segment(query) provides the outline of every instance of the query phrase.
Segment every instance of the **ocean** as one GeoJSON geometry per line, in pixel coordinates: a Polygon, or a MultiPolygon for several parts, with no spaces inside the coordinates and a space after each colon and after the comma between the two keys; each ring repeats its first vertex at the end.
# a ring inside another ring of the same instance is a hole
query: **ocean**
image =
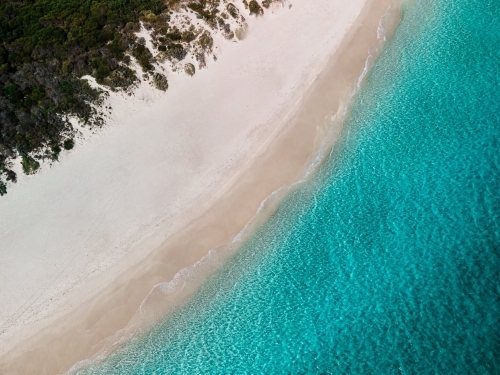
{"type": "Polygon", "coordinates": [[[207,280],[192,299],[147,331],[126,343],[107,358],[77,371],[78,375],[243,374],[500,374],[500,2],[496,0],[411,0],[404,5],[402,21],[375,64],[354,100],[340,137],[323,164],[306,182],[289,192],[266,223],[255,232],[228,263],[207,280]]]}

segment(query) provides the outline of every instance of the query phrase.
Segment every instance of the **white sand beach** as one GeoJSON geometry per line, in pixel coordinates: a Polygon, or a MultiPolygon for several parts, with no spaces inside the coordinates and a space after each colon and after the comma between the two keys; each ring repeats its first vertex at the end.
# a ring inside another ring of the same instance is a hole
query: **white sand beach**
{"type": "Polygon", "coordinates": [[[0,374],[54,374],[67,371],[74,363],[98,352],[103,340],[125,326],[155,284],[171,280],[181,269],[197,262],[212,249],[233,238],[256,213],[261,202],[276,189],[299,179],[328,131],[332,116],[348,98],[365,66],[370,47],[376,43],[379,22],[391,1],[345,0],[292,0],[265,12],[263,17],[248,17],[248,36],[240,42],[219,41],[217,59],[191,77],[183,73],[169,73],[169,90],[165,94],[143,87],[132,97],[114,95],[107,104],[113,107],[108,125],[79,141],[74,149],[60,157],[60,161],[32,176],[21,176],[0,202],[0,374]]]}

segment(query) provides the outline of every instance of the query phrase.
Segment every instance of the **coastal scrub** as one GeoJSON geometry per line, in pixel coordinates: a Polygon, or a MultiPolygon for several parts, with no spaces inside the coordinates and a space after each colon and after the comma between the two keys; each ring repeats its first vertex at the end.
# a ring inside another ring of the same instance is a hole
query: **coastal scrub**
{"type": "MultiPolygon", "coordinates": [[[[154,87],[164,91],[169,87],[167,77],[157,71],[158,64],[168,62],[174,66],[191,54],[202,69],[206,64],[206,56],[212,53],[213,43],[212,33],[219,30],[226,39],[242,39],[236,31],[244,29],[244,19],[236,5],[227,1],[205,0],[186,2],[179,0],[37,0],[12,1],[0,0],[0,195],[6,194],[6,181],[16,182],[16,175],[12,168],[12,160],[22,156],[23,171],[28,174],[36,171],[43,160],[57,160],[60,151],[72,149],[76,132],[68,118],[75,118],[82,126],[99,127],[104,123],[103,92],[99,87],[114,91],[122,90],[131,93],[141,81],[141,77],[154,87]],[[92,76],[100,87],[90,86],[84,76],[92,76]],[[196,14],[197,22],[191,21],[185,16],[190,13],[196,14]],[[144,31],[150,37],[146,42],[144,31]]],[[[261,15],[264,11],[257,1],[253,0],[246,6],[250,14],[261,15]]],[[[194,74],[194,67],[185,69],[188,74],[194,74]]]]}

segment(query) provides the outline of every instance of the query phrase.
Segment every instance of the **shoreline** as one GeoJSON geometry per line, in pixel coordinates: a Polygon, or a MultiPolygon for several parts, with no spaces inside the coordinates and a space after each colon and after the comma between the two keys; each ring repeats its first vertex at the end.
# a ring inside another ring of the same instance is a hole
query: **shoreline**
{"type": "MultiPolygon", "coordinates": [[[[317,152],[329,130],[328,125],[332,115],[340,109],[351,93],[358,77],[362,74],[369,51],[376,41],[379,21],[385,13],[390,1],[385,1],[383,5],[367,0],[362,11],[323,70],[319,74],[312,85],[281,126],[277,127],[262,146],[255,151],[238,174],[225,182],[222,187],[205,205],[206,211],[180,230],[173,230],[174,234],[144,259],[130,263],[117,279],[108,285],[82,307],[51,323],[25,342],[20,342],[15,350],[0,358],[1,373],[30,373],[42,367],[47,374],[65,371],[78,361],[92,356],[105,346],[114,333],[126,326],[148,294],[160,283],[168,283],[181,270],[194,264],[210,251],[238,235],[253,218],[264,200],[277,189],[292,184],[305,173],[311,162],[311,156],[317,152]],[[60,336],[57,331],[66,332],[60,336]]],[[[329,141],[333,142],[341,127],[337,127],[329,141]]],[[[260,216],[253,225],[257,225],[266,218],[260,216]]],[[[172,297],[176,303],[177,296],[172,297]]]]}

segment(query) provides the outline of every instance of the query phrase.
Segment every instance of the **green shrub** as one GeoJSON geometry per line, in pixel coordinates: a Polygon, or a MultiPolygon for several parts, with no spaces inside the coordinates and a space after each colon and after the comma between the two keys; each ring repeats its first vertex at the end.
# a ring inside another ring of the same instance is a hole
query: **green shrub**
{"type": "Polygon", "coordinates": [[[7,192],[6,186],[0,179],[0,196],[2,196],[6,194],[7,192]]]}
{"type": "Polygon", "coordinates": [[[256,0],[251,0],[248,5],[250,12],[250,14],[255,14],[253,15],[259,16],[263,14],[263,10],[256,0]]]}
{"type": "MultiPolygon", "coordinates": [[[[59,145],[66,149],[66,139],[74,130],[67,117],[74,116],[87,126],[99,126],[104,121],[99,106],[102,101],[102,91],[92,88],[81,76],[92,75],[97,82],[114,90],[128,88],[138,81],[137,73],[129,67],[131,55],[135,58],[145,72],[153,73],[155,60],[150,51],[139,43],[135,34],[140,30],[140,20],[162,44],[158,47],[162,56],[182,61],[187,54],[185,47],[186,43],[196,42],[205,52],[211,52],[213,41],[208,31],[198,37],[192,32],[182,32],[169,26],[170,18],[170,8],[176,9],[182,0],[0,0],[0,182],[5,189],[5,181],[16,174],[8,168],[8,159],[16,155],[24,155],[22,162],[25,173],[34,173],[40,164],[28,155],[38,154],[48,158],[57,158],[59,145]]],[[[213,28],[217,27],[217,21],[226,27],[219,15],[218,2],[213,0],[193,0],[186,5],[194,11],[213,28]]],[[[254,15],[262,14],[262,7],[254,0],[246,5],[254,15]]],[[[239,18],[239,11],[230,3],[225,7],[231,17],[239,18]]],[[[153,81],[156,87],[163,89],[168,86],[166,78],[153,81]]],[[[200,61],[200,65],[204,64],[204,56],[200,61]]]]}
{"type": "Polygon", "coordinates": [[[71,150],[74,146],[74,140],[72,139],[66,139],[63,143],[63,148],[66,150],[71,150]]]}
{"type": "Polygon", "coordinates": [[[173,44],[168,45],[167,49],[168,51],[168,55],[180,61],[184,59],[187,54],[187,52],[186,52],[181,44],[171,43],[173,44]]]}
{"type": "MultiPolygon", "coordinates": [[[[22,160],[23,170],[27,173],[33,173],[39,166],[39,162],[26,155],[37,153],[57,159],[66,134],[73,131],[71,124],[66,119],[68,115],[75,116],[87,125],[96,126],[103,122],[98,109],[101,98],[101,92],[91,88],[86,81],[79,78],[90,73],[99,83],[115,88],[126,88],[137,80],[135,72],[123,65],[129,63],[129,46],[134,44],[136,37],[133,33],[139,30],[139,19],[141,12],[146,11],[158,19],[157,15],[167,11],[165,3],[160,0],[0,0],[0,184],[5,190],[5,179],[15,181],[15,173],[8,168],[7,158],[18,154],[25,155],[22,160]]],[[[146,61],[152,57],[143,52],[141,62],[148,68],[152,68],[146,61]]]]}
{"type": "Polygon", "coordinates": [[[180,41],[182,38],[182,34],[177,31],[176,31],[172,33],[168,33],[164,36],[167,38],[171,40],[172,41],[180,41]]]}
{"type": "Polygon", "coordinates": [[[154,86],[158,89],[162,91],[166,91],[168,88],[168,83],[167,79],[163,74],[159,73],[155,73],[153,76],[153,80],[154,86]]]}
{"type": "Polygon", "coordinates": [[[228,3],[226,7],[227,10],[230,15],[234,18],[238,18],[238,10],[234,4],[230,3],[228,3]]]}
{"type": "Polygon", "coordinates": [[[184,69],[187,74],[191,76],[193,76],[194,75],[196,70],[195,71],[195,67],[192,63],[188,63],[184,65],[184,69]]]}
{"type": "Polygon", "coordinates": [[[38,169],[40,165],[38,161],[29,156],[23,156],[22,159],[22,163],[21,161],[23,172],[28,175],[33,174],[38,169]]]}
{"type": "Polygon", "coordinates": [[[270,4],[271,6],[272,0],[263,0],[262,2],[262,6],[266,8],[269,8],[270,4]]]}
{"type": "Polygon", "coordinates": [[[199,2],[195,2],[191,3],[188,4],[188,7],[194,11],[199,14],[199,16],[205,20],[209,25],[213,25],[215,21],[217,10],[215,6],[214,6],[210,3],[205,0],[199,0],[199,2]]]}
{"type": "Polygon", "coordinates": [[[134,48],[133,49],[132,54],[137,60],[141,67],[146,71],[152,71],[154,68],[152,64],[154,60],[154,59],[151,53],[148,48],[141,44],[135,44],[134,48]]]}

